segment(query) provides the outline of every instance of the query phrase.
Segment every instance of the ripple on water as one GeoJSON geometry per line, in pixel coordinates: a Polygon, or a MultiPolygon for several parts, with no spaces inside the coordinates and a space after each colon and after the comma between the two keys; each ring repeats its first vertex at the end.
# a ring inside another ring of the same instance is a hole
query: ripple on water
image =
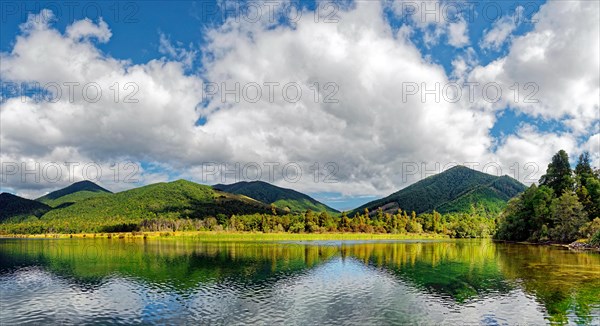
{"type": "Polygon", "coordinates": [[[48,324],[60,323],[76,324],[89,322],[119,324],[152,323],[174,323],[178,324],[190,322],[206,324],[327,324],[356,325],[389,324],[390,320],[398,324],[464,324],[470,321],[476,324],[512,324],[516,319],[499,318],[497,314],[513,316],[524,312],[530,301],[526,295],[519,291],[514,291],[509,299],[505,298],[477,301],[462,305],[447,305],[447,298],[440,296],[429,296],[416,288],[408,285],[382,270],[352,259],[335,258],[325,264],[284,277],[275,276],[254,283],[235,277],[200,284],[186,294],[186,299],[182,300],[182,293],[173,287],[173,283],[165,282],[146,284],[134,278],[114,275],[92,287],[78,287],[39,268],[22,269],[1,278],[3,297],[11,297],[12,301],[3,299],[3,311],[10,311],[12,315],[2,314],[2,321],[7,324],[33,323],[48,324]],[[31,296],[18,294],[27,292],[34,286],[36,290],[36,303],[31,305],[31,296]],[[13,284],[12,289],[7,289],[7,284],[13,284]]]}
{"type": "MultiPolygon", "coordinates": [[[[210,260],[200,255],[193,259],[169,260],[173,265],[152,266],[139,271],[129,265],[122,265],[106,275],[89,267],[76,270],[81,266],[58,263],[19,268],[0,274],[0,323],[9,325],[27,322],[38,324],[215,324],[238,325],[258,324],[341,325],[373,325],[388,324],[411,325],[463,325],[467,324],[502,325],[546,323],[548,312],[535,291],[525,291],[530,284],[513,279],[510,284],[504,284],[495,261],[485,265],[492,276],[480,283],[472,277],[482,270],[469,261],[451,273],[429,269],[431,262],[415,260],[421,266],[415,269],[412,255],[427,254],[426,248],[419,245],[422,251],[402,251],[404,247],[392,248],[409,256],[407,265],[385,263],[352,255],[342,256],[328,245],[326,249],[337,254],[327,256],[309,246],[299,249],[298,258],[290,259],[291,254],[282,258],[267,249],[252,247],[252,257],[243,261],[215,259],[221,247],[210,247],[210,260]],[[429,273],[424,277],[417,277],[419,272],[429,273]]],[[[578,317],[569,311],[568,321],[576,321],[578,317]]],[[[589,314],[597,314],[598,306],[592,307],[589,314]]],[[[276,244],[277,250],[290,244],[276,244]]],[[[435,254],[443,255],[446,245],[435,254]]],[[[373,249],[370,243],[363,252],[373,249]]]]}

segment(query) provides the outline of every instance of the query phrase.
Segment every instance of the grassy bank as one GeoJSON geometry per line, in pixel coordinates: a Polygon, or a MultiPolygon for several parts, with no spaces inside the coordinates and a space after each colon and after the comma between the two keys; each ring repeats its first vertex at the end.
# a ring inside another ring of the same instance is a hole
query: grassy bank
{"type": "Polygon", "coordinates": [[[202,241],[283,241],[287,240],[298,241],[333,240],[395,240],[418,239],[444,239],[449,237],[438,234],[421,233],[395,234],[361,233],[274,233],[248,232],[189,231],[181,231],[177,232],[127,232],[105,233],[86,233],[64,234],[10,234],[0,235],[1,238],[29,238],[33,239],[56,238],[93,238],[130,239],[137,239],[160,238],[164,239],[173,238],[190,238],[202,241]]]}

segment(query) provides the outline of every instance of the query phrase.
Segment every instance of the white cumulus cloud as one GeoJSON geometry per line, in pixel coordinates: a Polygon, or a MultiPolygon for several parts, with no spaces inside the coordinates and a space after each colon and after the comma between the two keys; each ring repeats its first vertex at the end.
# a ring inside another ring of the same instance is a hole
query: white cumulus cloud
{"type": "MultiPolygon", "coordinates": [[[[437,164],[476,162],[481,167],[490,162],[499,162],[503,172],[520,178],[527,175],[524,164],[533,162],[543,169],[554,152],[562,148],[574,154],[593,147],[598,134],[588,131],[598,125],[598,27],[598,4],[589,2],[548,2],[536,15],[537,23],[530,33],[514,38],[506,55],[484,66],[478,65],[470,48],[454,61],[454,80],[498,83],[507,95],[498,103],[487,103],[479,95],[473,104],[464,98],[456,103],[443,99],[442,94],[422,96],[422,88],[442,87],[451,81],[442,66],[432,63],[408,37],[408,26],[394,32],[384,15],[385,5],[379,2],[360,1],[339,10],[337,23],[318,22],[304,9],[303,18],[290,26],[231,19],[206,32],[200,75],[187,73],[188,54],[166,36],[157,36],[165,57],[139,65],[103,54],[89,38],[110,42],[111,32],[103,21],[76,21],[63,33],[52,27],[51,21],[29,17],[10,52],[1,54],[3,80],[14,82],[56,83],[64,92],[57,102],[10,97],[1,104],[1,162],[95,161],[109,169],[113,161],[150,162],[159,169],[140,169],[140,183],[182,177],[201,182],[222,182],[218,175],[211,179],[202,178],[204,162],[278,164],[294,163],[302,167],[303,177],[294,184],[275,174],[275,183],[302,191],[329,191],[352,195],[372,194],[385,195],[420,178],[423,174],[406,177],[404,167],[410,163],[433,170],[437,164]],[[526,115],[550,119],[564,119],[568,130],[552,133],[524,123],[516,133],[497,140],[490,135],[498,111],[509,106],[526,115]],[[512,101],[509,87],[517,81],[522,87],[528,82],[536,82],[538,104],[512,101]],[[103,91],[97,102],[84,99],[81,90],[92,83],[103,91]],[[223,98],[218,92],[202,101],[207,84],[234,91],[223,98]],[[323,182],[328,162],[334,163],[334,183],[323,182]],[[73,100],[66,96],[66,84],[77,83],[73,100]],[[406,96],[407,85],[419,87],[420,92],[406,96]],[[288,98],[299,90],[303,92],[296,102],[288,98]],[[314,167],[319,167],[319,180],[314,179],[314,167]],[[518,163],[519,175],[509,172],[518,163]],[[285,84],[295,86],[284,95],[285,84]],[[116,99],[112,86],[119,83],[116,99]]],[[[14,177],[2,186],[29,194],[43,192],[58,185],[24,184],[14,177]]],[[[467,26],[453,26],[449,23],[443,27],[456,47],[468,45],[467,26]]],[[[125,188],[131,185],[117,184],[113,189],[125,188]]]]}
{"type": "Polygon", "coordinates": [[[515,30],[520,22],[519,20],[523,17],[524,8],[522,6],[518,6],[515,11],[514,15],[510,15],[504,16],[499,19],[495,21],[491,29],[486,31],[480,44],[481,48],[486,49],[490,49],[497,50],[506,42],[510,39],[511,35],[515,30]]]}

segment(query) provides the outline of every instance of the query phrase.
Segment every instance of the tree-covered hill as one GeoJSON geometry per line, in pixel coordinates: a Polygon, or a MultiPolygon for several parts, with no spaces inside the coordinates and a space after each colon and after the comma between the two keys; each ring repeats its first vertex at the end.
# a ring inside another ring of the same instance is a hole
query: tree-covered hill
{"type": "Polygon", "coordinates": [[[228,216],[235,214],[246,214],[271,212],[270,206],[247,197],[225,193],[213,190],[210,186],[206,186],[183,180],[179,180],[174,182],[153,184],[113,194],[109,196],[98,196],[85,199],[67,207],[55,209],[42,216],[42,220],[71,221],[86,221],[107,220],[138,222],[143,219],[164,218],[204,218],[221,214],[228,216]]]}
{"type": "Polygon", "coordinates": [[[262,181],[255,181],[249,182],[243,181],[236,183],[227,185],[219,184],[213,186],[214,189],[231,193],[244,195],[262,202],[269,204],[274,204],[277,208],[284,209],[288,209],[292,212],[303,212],[309,209],[318,212],[325,212],[336,214],[340,212],[314,199],[307,195],[291,189],[282,188],[262,181]]]}
{"type": "Polygon", "coordinates": [[[5,222],[20,222],[32,218],[36,219],[51,209],[48,205],[32,200],[24,198],[8,193],[0,193],[0,223],[5,222]]]}
{"type": "Polygon", "coordinates": [[[36,199],[36,200],[52,207],[65,206],[72,204],[85,199],[101,195],[113,194],[110,191],[90,181],[85,180],[85,181],[76,182],[67,187],[58,190],[36,199]]]}
{"type": "Polygon", "coordinates": [[[587,238],[590,245],[600,247],[600,171],[592,168],[589,153],[585,152],[580,155],[576,167],[572,169],[567,152],[561,149],[553,157],[547,168],[546,172],[540,179],[538,185],[533,185],[520,195],[510,201],[500,218],[496,238],[501,240],[520,241],[569,243],[579,239],[587,238]]]}
{"type": "Polygon", "coordinates": [[[387,197],[370,202],[354,210],[348,215],[353,216],[357,213],[363,213],[365,208],[373,213],[380,207],[387,212],[395,212],[399,208],[406,211],[413,211],[419,214],[435,210],[441,213],[460,212],[468,212],[473,204],[483,208],[488,212],[499,213],[505,206],[509,199],[524,191],[526,187],[518,181],[507,176],[499,177],[484,173],[462,166],[457,166],[436,175],[426,178],[387,197]]]}

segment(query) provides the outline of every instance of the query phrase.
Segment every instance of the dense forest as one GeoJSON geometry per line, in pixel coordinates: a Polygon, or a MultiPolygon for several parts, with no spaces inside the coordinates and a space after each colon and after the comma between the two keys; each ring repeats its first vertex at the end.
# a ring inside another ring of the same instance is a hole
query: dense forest
{"type": "Polygon", "coordinates": [[[398,210],[395,214],[385,213],[380,209],[372,216],[367,209],[364,213],[350,217],[345,213],[335,216],[325,212],[318,213],[310,210],[300,214],[281,214],[273,205],[272,210],[267,213],[228,215],[221,213],[205,218],[185,218],[169,216],[149,217],[147,213],[143,219],[134,220],[118,216],[108,219],[98,219],[92,220],[76,218],[72,219],[36,220],[29,219],[20,223],[0,224],[0,232],[17,234],[72,233],[95,232],[134,232],[157,231],[234,231],[303,233],[342,232],[381,233],[401,234],[412,233],[416,234],[433,233],[458,238],[490,237],[496,228],[495,218],[486,216],[485,210],[473,206],[470,212],[443,214],[436,212],[417,215],[413,212],[398,210]]]}
{"type": "Polygon", "coordinates": [[[580,155],[574,171],[571,167],[568,155],[564,150],[560,150],[553,157],[547,168],[546,173],[539,179],[539,185],[534,184],[521,194],[509,202],[499,221],[496,238],[501,240],[520,241],[569,243],[581,238],[588,238],[593,245],[600,246],[600,171],[592,169],[588,152],[580,155]]]}
{"type": "Polygon", "coordinates": [[[396,192],[384,198],[367,203],[357,208],[349,214],[353,216],[357,213],[361,213],[368,208],[372,214],[381,206],[385,211],[393,213],[398,209],[414,211],[418,214],[436,211],[441,213],[466,212],[470,210],[471,205],[478,205],[491,213],[498,214],[505,208],[507,201],[525,190],[526,186],[506,175],[498,176],[485,173],[463,166],[458,165],[446,170],[441,173],[430,176],[396,192]]]}
{"type": "Polygon", "coordinates": [[[7,193],[0,193],[0,223],[14,223],[29,219],[36,220],[47,212],[51,210],[51,207],[43,203],[33,200],[31,200],[7,193]]]}

